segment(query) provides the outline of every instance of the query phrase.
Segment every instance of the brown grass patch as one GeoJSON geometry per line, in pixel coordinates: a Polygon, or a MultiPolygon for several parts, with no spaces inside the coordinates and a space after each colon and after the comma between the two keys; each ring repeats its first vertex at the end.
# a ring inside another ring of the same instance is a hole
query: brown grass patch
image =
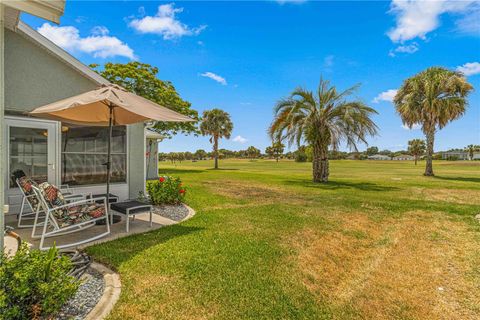
{"type": "Polygon", "coordinates": [[[135,279],[129,279],[128,284],[134,287],[131,289],[122,289],[122,295],[120,301],[109,319],[189,319],[200,320],[212,318],[218,310],[218,307],[212,304],[207,307],[198,304],[191,292],[184,290],[179,278],[172,276],[163,276],[156,273],[150,273],[135,277],[135,279]]]}
{"type": "Polygon", "coordinates": [[[322,301],[327,301],[341,314],[338,318],[345,318],[345,310],[349,310],[350,317],[377,319],[411,318],[416,319],[477,319],[480,311],[480,274],[473,272],[479,263],[480,254],[477,235],[461,222],[454,222],[441,213],[416,211],[407,213],[400,219],[391,219],[375,222],[361,214],[343,215],[340,219],[341,223],[338,229],[323,233],[310,229],[305,229],[297,236],[294,244],[298,251],[297,261],[304,276],[304,285],[322,301]]]}
{"type": "MultiPolygon", "coordinates": [[[[265,185],[258,183],[251,183],[251,181],[245,180],[240,181],[234,180],[223,180],[220,182],[205,182],[204,185],[212,192],[231,199],[240,200],[249,200],[248,206],[254,205],[255,206],[280,202],[286,204],[303,205],[307,203],[307,200],[292,192],[275,186],[265,185]],[[255,203],[251,203],[253,199],[255,203]]],[[[229,204],[225,204],[226,207],[222,206],[219,208],[227,208],[229,204]]]]}
{"type": "Polygon", "coordinates": [[[440,201],[461,204],[480,204],[480,190],[468,189],[440,189],[420,188],[414,187],[411,191],[412,196],[416,199],[431,201],[440,201]]]}

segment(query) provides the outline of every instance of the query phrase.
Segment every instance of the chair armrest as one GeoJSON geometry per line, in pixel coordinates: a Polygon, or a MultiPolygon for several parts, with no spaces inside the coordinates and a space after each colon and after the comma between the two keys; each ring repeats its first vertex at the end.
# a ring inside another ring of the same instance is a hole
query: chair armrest
{"type": "Polygon", "coordinates": [[[105,203],[106,203],[106,197],[96,197],[98,198],[87,199],[83,199],[79,201],[67,203],[67,204],[60,206],[56,206],[50,209],[50,211],[60,209],[66,208],[79,205],[88,203],[92,201],[96,201],[101,200],[105,203]]]}

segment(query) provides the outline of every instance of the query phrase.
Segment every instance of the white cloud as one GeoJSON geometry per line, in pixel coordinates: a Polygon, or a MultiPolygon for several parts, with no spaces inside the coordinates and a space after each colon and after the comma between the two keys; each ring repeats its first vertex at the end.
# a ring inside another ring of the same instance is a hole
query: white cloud
{"type": "Polygon", "coordinates": [[[456,70],[463,73],[465,76],[469,76],[473,75],[480,74],[480,63],[478,62],[472,62],[470,63],[465,63],[464,65],[460,66],[457,67],[456,70]]]}
{"type": "Polygon", "coordinates": [[[176,14],[182,12],[184,8],[174,8],[174,3],[160,5],[155,16],[145,16],[141,18],[132,20],[128,25],[141,33],[149,33],[161,35],[164,40],[171,40],[185,36],[198,35],[208,26],[204,25],[195,28],[191,28],[177,19],[176,14]]]}
{"type": "Polygon", "coordinates": [[[390,12],[396,16],[396,26],[387,33],[390,39],[394,42],[403,42],[417,38],[426,39],[426,35],[440,26],[440,16],[445,13],[464,14],[462,20],[468,22],[471,16],[472,7],[477,7],[478,3],[474,0],[466,0],[462,1],[454,0],[392,0],[390,12]]]}
{"type": "Polygon", "coordinates": [[[416,130],[421,129],[421,125],[419,124],[415,124],[411,127],[413,128],[410,128],[406,125],[404,124],[403,123],[401,127],[406,130],[416,130]]]}
{"type": "Polygon", "coordinates": [[[395,89],[390,89],[388,90],[383,92],[376,96],[373,100],[374,103],[378,103],[382,101],[385,101],[392,102],[397,92],[397,90],[395,89]]]}
{"type": "Polygon", "coordinates": [[[235,142],[237,142],[243,144],[247,142],[248,140],[245,138],[239,135],[233,138],[234,143],[235,142]]]}
{"type": "Polygon", "coordinates": [[[417,52],[419,49],[418,43],[414,42],[413,43],[406,45],[401,45],[397,47],[394,49],[390,50],[389,55],[389,56],[394,57],[395,55],[395,53],[402,53],[411,54],[417,52]]]}
{"type": "Polygon", "coordinates": [[[211,79],[223,85],[227,85],[227,82],[225,78],[221,76],[211,72],[205,72],[201,74],[202,77],[206,77],[211,79]]]}
{"type": "Polygon", "coordinates": [[[82,38],[78,29],[72,26],[55,26],[45,22],[42,26],[37,29],[38,32],[56,44],[66,50],[72,52],[82,52],[90,54],[96,57],[105,58],[117,56],[122,56],[131,59],[136,59],[133,51],[128,45],[117,38],[108,35],[109,32],[107,28],[99,26],[92,29],[92,34],[86,37],[82,38]]]}

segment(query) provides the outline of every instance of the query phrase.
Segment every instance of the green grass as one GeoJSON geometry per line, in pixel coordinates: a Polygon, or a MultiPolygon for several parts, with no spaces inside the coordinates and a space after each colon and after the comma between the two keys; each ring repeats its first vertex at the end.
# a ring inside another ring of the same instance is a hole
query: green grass
{"type": "Polygon", "coordinates": [[[87,250],[94,258],[111,266],[120,273],[123,287],[121,297],[109,319],[411,319],[443,317],[469,319],[479,312],[480,249],[479,225],[473,216],[480,211],[480,162],[434,162],[435,177],[422,177],[423,163],[416,166],[409,162],[331,161],[331,181],[327,184],[311,183],[311,164],[289,162],[228,160],[220,162],[221,170],[212,170],[212,161],[190,162],[174,165],[161,163],[162,172],[181,177],[188,188],[187,203],[198,212],[192,219],[181,224],[91,247],[87,250]],[[444,287],[448,297],[441,297],[437,287],[444,287]]]}

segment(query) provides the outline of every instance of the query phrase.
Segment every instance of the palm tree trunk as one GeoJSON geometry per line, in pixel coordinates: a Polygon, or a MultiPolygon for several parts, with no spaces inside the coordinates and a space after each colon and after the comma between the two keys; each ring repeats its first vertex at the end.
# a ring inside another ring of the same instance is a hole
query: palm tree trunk
{"type": "Polygon", "coordinates": [[[313,171],[313,182],[319,182],[324,183],[328,182],[329,172],[329,164],[327,154],[328,156],[328,146],[323,146],[320,142],[316,142],[313,146],[313,159],[312,163],[313,171]]]}
{"type": "Polygon", "coordinates": [[[415,167],[417,164],[418,157],[416,154],[414,157],[415,167]]]}
{"type": "Polygon", "coordinates": [[[216,136],[214,136],[214,147],[213,145],[214,153],[214,168],[217,169],[218,169],[218,137],[216,136]]]}
{"type": "Polygon", "coordinates": [[[427,176],[434,176],[432,158],[433,158],[434,146],[434,140],[435,130],[433,129],[426,133],[427,150],[426,155],[426,167],[424,175],[427,176]]]}

